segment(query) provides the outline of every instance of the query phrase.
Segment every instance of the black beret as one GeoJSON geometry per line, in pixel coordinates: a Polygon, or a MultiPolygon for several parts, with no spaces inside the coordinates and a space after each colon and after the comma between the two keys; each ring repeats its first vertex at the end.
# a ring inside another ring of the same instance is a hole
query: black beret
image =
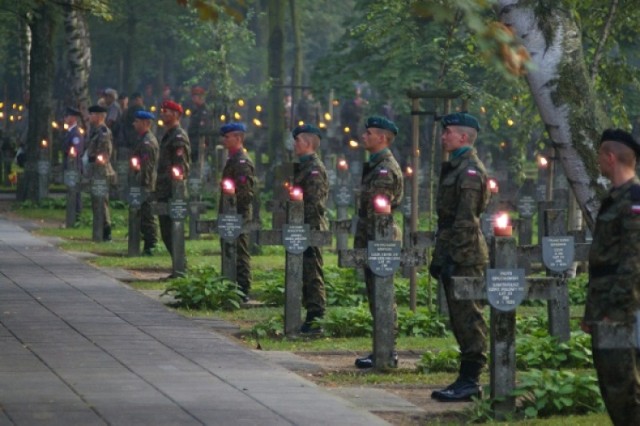
{"type": "Polygon", "coordinates": [[[441,117],[441,121],[443,128],[451,125],[455,126],[470,127],[475,129],[478,131],[480,130],[480,126],[478,120],[473,116],[467,113],[463,112],[459,112],[450,114],[441,117]]]}
{"type": "Polygon", "coordinates": [[[106,113],[107,111],[108,110],[104,107],[99,105],[93,105],[88,108],[89,113],[106,113]]]}
{"type": "Polygon", "coordinates": [[[80,111],[75,108],[71,107],[67,107],[65,111],[65,116],[79,116],[81,115],[80,111]]]}
{"type": "Polygon", "coordinates": [[[398,133],[398,128],[394,122],[384,117],[377,116],[373,116],[368,118],[365,124],[365,128],[378,128],[390,131],[395,135],[399,134],[398,133]]]}
{"type": "Polygon", "coordinates": [[[618,142],[627,146],[634,151],[637,157],[640,157],[640,146],[629,132],[625,131],[621,129],[615,129],[611,128],[603,131],[601,138],[601,143],[608,141],[618,142]]]}
{"type": "Polygon", "coordinates": [[[318,136],[321,140],[322,136],[320,129],[312,125],[308,124],[304,124],[293,129],[292,134],[293,138],[295,139],[299,134],[304,133],[309,133],[318,136]]]}

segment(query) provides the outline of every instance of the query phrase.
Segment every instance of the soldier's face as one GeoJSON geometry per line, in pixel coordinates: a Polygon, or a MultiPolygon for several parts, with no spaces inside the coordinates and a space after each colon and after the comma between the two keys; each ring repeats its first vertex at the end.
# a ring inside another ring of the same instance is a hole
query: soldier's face
{"type": "Polygon", "coordinates": [[[167,108],[162,108],[160,113],[163,120],[165,124],[170,126],[174,124],[178,119],[178,112],[172,110],[167,108]]]}
{"type": "Polygon", "coordinates": [[[458,129],[454,126],[448,126],[442,130],[441,140],[444,152],[450,153],[461,147],[465,145],[466,134],[458,131],[458,129]]]}
{"type": "Polygon", "coordinates": [[[241,146],[241,140],[240,136],[238,132],[230,132],[223,135],[223,139],[222,141],[225,148],[229,150],[236,150],[240,148],[241,146]]]}
{"type": "Polygon", "coordinates": [[[600,173],[607,178],[611,178],[612,164],[614,160],[614,154],[603,146],[609,142],[604,142],[600,147],[598,151],[597,161],[599,166],[600,173]]]}
{"type": "Polygon", "coordinates": [[[311,146],[310,142],[300,135],[299,135],[295,138],[294,143],[294,152],[297,156],[301,156],[309,154],[312,152],[311,146]]]}
{"type": "Polygon", "coordinates": [[[381,150],[385,147],[385,143],[384,136],[381,131],[375,128],[368,128],[362,135],[363,146],[367,151],[371,153],[375,153],[381,150]]]}

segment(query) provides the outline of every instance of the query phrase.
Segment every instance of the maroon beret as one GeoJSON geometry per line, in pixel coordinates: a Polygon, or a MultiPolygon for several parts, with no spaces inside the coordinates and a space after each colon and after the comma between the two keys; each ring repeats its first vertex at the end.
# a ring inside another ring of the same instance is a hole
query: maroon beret
{"type": "Polygon", "coordinates": [[[168,109],[179,112],[181,114],[183,113],[183,109],[181,105],[180,104],[170,100],[167,100],[162,103],[161,108],[164,109],[168,109]]]}

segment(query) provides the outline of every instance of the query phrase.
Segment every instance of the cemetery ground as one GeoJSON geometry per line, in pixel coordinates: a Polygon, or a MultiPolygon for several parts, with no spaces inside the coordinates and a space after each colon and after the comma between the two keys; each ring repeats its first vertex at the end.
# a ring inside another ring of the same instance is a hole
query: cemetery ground
{"type": "MultiPolygon", "coordinates": [[[[220,248],[217,236],[206,235],[197,240],[187,240],[186,249],[189,274],[188,279],[168,281],[164,279],[171,271],[171,260],[161,242],[153,257],[127,257],[127,211],[125,205],[117,201],[112,202],[113,243],[95,243],[91,241],[91,214],[86,202],[79,226],[64,229],[65,213],[63,200],[46,201],[37,206],[3,199],[0,203],[0,214],[8,219],[21,221],[38,235],[53,239],[61,249],[81,256],[94,265],[109,271],[124,270],[123,279],[127,284],[167,305],[178,300],[191,302],[191,307],[172,307],[202,325],[239,341],[250,348],[260,350],[272,359],[310,380],[365,407],[394,425],[445,424],[462,424],[474,419],[489,421],[488,402],[455,404],[437,403],[430,399],[431,391],[442,387],[456,378],[457,360],[454,338],[445,330],[445,320],[424,307],[429,297],[426,267],[419,268],[418,311],[414,315],[408,308],[408,279],[396,278],[400,330],[397,345],[400,358],[399,368],[387,372],[359,371],[353,365],[355,357],[365,355],[371,351],[371,320],[363,292],[364,286],[351,269],[338,269],[336,255],[332,249],[324,249],[327,286],[328,307],[321,337],[283,338],[284,251],[282,247],[261,247],[261,253],[253,256],[253,273],[252,302],[235,309],[241,298],[224,279],[211,277],[212,269],[220,271],[220,248]],[[366,404],[385,404],[379,391],[398,396],[410,404],[390,404],[379,410],[366,404]],[[208,307],[195,309],[197,294],[206,292],[208,307]]],[[[611,423],[602,410],[594,372],[590,362],[590,338],[578,330],[577,324],[582,314],[580,287],[585,285],[584,279],[573,280],[570,290],[572,298],[572,340],[567,344],[559,345],[546,335],[546,305],[529,303],[518,309],[518,337],[516,350],[518,361],[518,382],[523,389],[518,401],[523,410],[505,424],[540,425],[605,425],[611,423]],[[537,412],[540,418],[522,419],[525,407],[530,417],[537,412]],[[554,413],[575,413],[568,415],[542,416],[554,413]]],[[[486,371],[481,378],[483,385],[489,383],[486,371]]],[[[267,218],[263,218],[263,228],[269,228],[267,218]]],[[[435,289],[431,295],[435,311],[435,289]]]]}

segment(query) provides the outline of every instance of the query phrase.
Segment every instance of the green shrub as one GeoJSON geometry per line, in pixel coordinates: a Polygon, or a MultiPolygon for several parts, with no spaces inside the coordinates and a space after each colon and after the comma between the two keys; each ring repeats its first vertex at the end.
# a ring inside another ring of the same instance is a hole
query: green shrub
{"type": "Polygon", "coordinates": [[[523,370],[538,368],[549,368],[553,369],[568,368],[592,368],[592,359],[590,346],[590,336],[580,331],[572,333],[571,338],[568,342],[559,343],[556,338],[548,335],[527,335],[516,338],[516,360],[517,368],[523,370]]]}
{"type": "Polygon", "coordinates": [[[584,305],[586,301],[586,293],[588,281],[588,274],[582,274],[568,280],[569,301],[571,305],[584,305]]]}
{"type": "Polygon", "coordinates": [[[439,351],[426,351],[416,365],[417,370],[422,373],[443,372],[457,372],[459,365],[459,358],[460,354],[458,346],[439,351]]]}
{"type": "Polygon", "coordinates": [[[325,334],[336,337],[353,337],[372,336],[373,323],[369,309],[367,304],[362,304],[356,307],[340,308],[335,308],[327,311],[324,317],[316,321],[324,330],[325,334]]]}
{"type": "Polygon", "coordinates": [[[280,337],[284,336],[284,318],[283,314],[277,314],[266,321],[259,323],[252,327],[251,331],[252,335],[258,339],[266,337],[280,337]]]}
{"type": "Polygon", "coordinates": [[[596,377],[592,374],[581,373],[577,374],[570,371],[559,371],[547,369],[543,370],[532,370],[521,375],[520,380],[513,393],[521,402],[519,409],[523,411],[526,418],[544,417],[555,415],[562,415],[583,414],[591,412],[600,412],[604,410],[604,406],[600,393],[596,377]]]}
{"type": "Polygon", "coordinates": [[[285,301],[285,274],[283,270],[276,270],[273,269],[265,271],[257,271],[254,275],[255,281],[261,283],[255,286],[256,288],[255,295],[257,299],[269,305],[283,306],[285,301]]]}
{"type": "Polygon", "coordinates": [[[516,314],[516,329],[517,335],[548,335],[548,315],[534,316],[523,316],[516,314]]]}
{"type": "MultiPolygon", "coordinates": [[[[429,282],[432,290],[431,293],[433,299],[437,293],[437,280],[429,280],[428,272],[423,272],[421,273],[417,273],[416,299],[417,305],[427,306],[429,302],[429,282]]],[[[410,305],[410,281],[406,278],[397,278],[395,281],[395,294],[397,305],[410,305]]]]}
{"type": "Polygon", "coordinates": [[[243,294],[238,288],[236,283],[229,280],[218,273],[214,267],[206,267],[191,272],[185,277],[174,280],[166,289],[162,295],[168,294],[173,296],[176,301],[175,306],[193,309],[228,310],[239,309],[243,294]]]}
{"type": "Polygon", "coordinates": [[[443,337],[447,335],[446,319],[435,312],[431,312],[425,309],[422,309],[415,312],[410,311],[398,312],[398,321],[399,333],[406,336],[427,337],[443,337]]]}
{"type": "Polygon", "coordinates": [[[327,306],[356,307],[366,302],[366,295],[365,284],[357,278],[357,273],[355,269],[350,269],[340,268],[336,266],[326,266],[324,269],[325,287],[327,306]]]}

